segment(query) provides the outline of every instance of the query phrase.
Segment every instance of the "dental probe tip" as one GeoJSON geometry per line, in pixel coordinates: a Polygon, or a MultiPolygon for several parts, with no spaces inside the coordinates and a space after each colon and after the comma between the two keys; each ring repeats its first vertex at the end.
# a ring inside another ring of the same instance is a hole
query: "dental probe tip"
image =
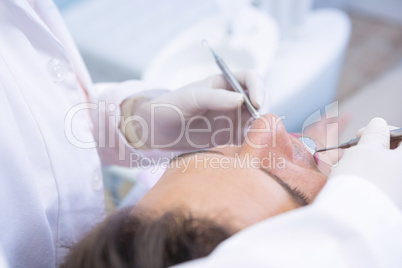
{"type": "Polygon", "coordinates": [[[333,147],[318,149],[317,148],[316,153],[322,152],[335,149],[339,149],[339,147],[337,146],[333,147]]]}

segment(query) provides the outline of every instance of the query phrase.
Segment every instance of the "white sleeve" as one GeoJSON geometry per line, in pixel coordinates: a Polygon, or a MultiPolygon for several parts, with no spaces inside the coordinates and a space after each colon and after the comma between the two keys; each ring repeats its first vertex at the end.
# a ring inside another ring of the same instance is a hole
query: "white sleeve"
{"type": "Polygon", "coordinates": [[[349,176],[340,176],[330,179],[313,204],[266,220],[250,227],[238,233],[219,245],[208,257],[178,266],[182,268],[197,267],[307,267],[312,268],[351,267],[402,267],[402,215],[395,205],[375,186],[357,177],[349,176]]]}

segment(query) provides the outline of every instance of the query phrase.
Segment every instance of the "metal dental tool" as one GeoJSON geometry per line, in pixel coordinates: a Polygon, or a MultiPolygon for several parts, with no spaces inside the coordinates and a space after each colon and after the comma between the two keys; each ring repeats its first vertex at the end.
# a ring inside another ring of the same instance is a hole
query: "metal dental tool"
{"type": "Polygon", "coordinates": [[[228,81],[235,91],[242,94],[244,98],[244,104],[251,115],[254,119],[258,119],[261,115],[257,110],[252,104],[248,96],[245,92],[243,88],[237,80],[226,64],[221,57],[218,56],[212,49],[208,44],[205,38],[202,42],[203,45],[209,48],[217,64],[218,65],[227,81],[228,81]]]}
{"type": "MultiPolygon", "coordinates": [[[[360,139],[361,138],[356,138],[349,141],[341,144],[337,146],[327,148],[317,149],[316,143],[310,138],[308,137],[300,137],[299,139],[305,146],[310,152],[313,156],[315,153],[320,152],[336,149],[346,149],[351,147],[357,145],[360,139]]],[[[391,142],[399,140],[402,141],[402,128],[398,128],[400,129],[391,130],[390,133],[390,138],[391,142]]]]}

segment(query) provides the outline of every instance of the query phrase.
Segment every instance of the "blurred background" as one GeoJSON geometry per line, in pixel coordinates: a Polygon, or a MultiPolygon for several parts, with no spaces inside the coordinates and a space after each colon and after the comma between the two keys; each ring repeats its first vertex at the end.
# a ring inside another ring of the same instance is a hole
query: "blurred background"
{"type": "MultiPolygon", "coordinates": [[[[402,1],[396,0],[316,0],[315,8],[326,7],[333,7],[340,8],[346,12],[351,20],[352,28],[350,40],[342,72],[338,89],[338,99],[344,99],[359,90],[363,90],[365,86],[374,81],[382,75],[389,71],[398,64],[402,63],[402,1]]],[[[401,91],[401,85],[399,85],[401,91]]]]}
{"type": "MultiPolygon", "coordinates": [[[[402,126],[402,112],[399,102],[402,98],[402,0],[211,0],[196,1],[182,0],[118,0],[55,0],[83,56],[94,82],[123,81],[129,79],[141,79],[159,86],[174,89],[191,81],[219,72],[210,54],[200,43],[205,37],[210,44],[224,59],[232,70],[256,69],[265,81],[267,95],[263,109],[287,117],[284,121],[288,131],[300,132],[306,119],[317,112],[324,115],[327,107],[335,101],[338,114],[349,115],[349,122],[340,136],[341,141],[353,137],[356,130],[365,125],[374,116],[384,117],[390,124],[402,126]]],[[[115,167],[104,167],[108,212],[117,206],[133,204],[155,183],[140,179],[148,171],[115,167]]],[[[156,181],[161,172],[154,174],[156,181]]]]}

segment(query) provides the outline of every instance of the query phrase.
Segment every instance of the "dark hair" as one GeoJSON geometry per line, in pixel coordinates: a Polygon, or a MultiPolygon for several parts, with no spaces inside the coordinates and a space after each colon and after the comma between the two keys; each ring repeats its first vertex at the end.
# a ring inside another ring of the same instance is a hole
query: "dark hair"
{"type": "Polygon", "coordinates": [[[140,213],[132,213],[130,209],[124,209],[109,217],[97,226],[85,237],[72,248],[61,267],[66,268],[94,267],[98,268],[109,267],[117,268],[122,267],[141,267],[152,268],[167,267],[187,261],[206,256],[215,249],[217,245],[232,234],[229,230],[208,219],[202,218],[195,218],[182,210],[169,212],[156,219],[151,219],[140,213]]]}

